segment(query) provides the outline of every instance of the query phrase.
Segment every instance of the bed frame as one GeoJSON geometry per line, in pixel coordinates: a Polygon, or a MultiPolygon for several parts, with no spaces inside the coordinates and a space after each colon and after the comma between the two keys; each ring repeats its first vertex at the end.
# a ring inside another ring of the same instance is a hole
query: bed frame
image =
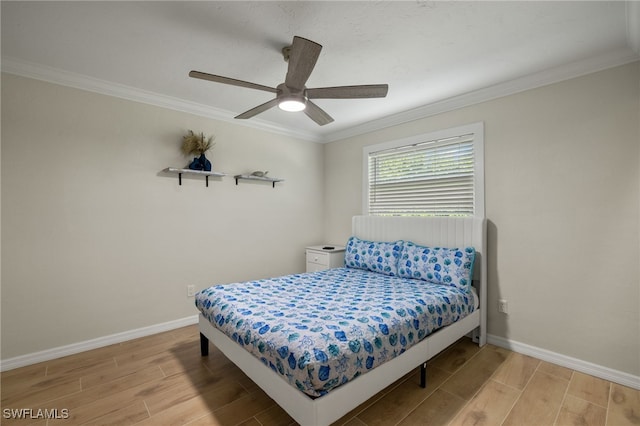
{"type": "Polygon", "coordinates": [[[473,341],[482,346],[486,343],[486,301],[487,297],[486,262],[486,223],[484,218],[410,217],[355,216],[352,221],[352,234],[359,238],[374,241],[393,241],[401,239],[423,245],[446,247],[475,247],[476,259],[474,266],[474,286],[479,296],[479,308],[469,316],[431,334],[399,356],[318,398],[313,399],[292,386],[254,356],[213,326],[207,319],[200,315],[199,323],[202,356],[208,355],[209,340],[287,412],[293,419],[303,426],[319,426],[328,425],[340,418],[380,391],[420,365],[424,374],[427,361],[465,335],[471,335],[473,341]]]}

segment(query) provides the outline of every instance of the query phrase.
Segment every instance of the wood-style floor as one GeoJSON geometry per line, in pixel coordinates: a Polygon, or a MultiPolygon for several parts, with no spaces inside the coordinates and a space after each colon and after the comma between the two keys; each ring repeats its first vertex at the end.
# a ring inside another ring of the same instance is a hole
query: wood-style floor
{"type": "MultiPolygon", "coordinates": [[[[2,425],[69,425],[84,424],[107,425],[284,425],[295,424],[291,418],[215,348],[211,347],[209,357],[201,358],[199,348],[199,335],[196,325],[2,373],[1,377],[2,425]],[[41,409],[67,419],[8,419],[15,410],[31,417],[43,416],[41,409]]],[[[629,388],[490,345],[480,348],[463,338],[430,362],[427,370],[428,384],[425,389],[419,387],[418,369],[398,381],[335,423],[351,426],[398,425],[640,425],[640,391],[629,388]]]]}

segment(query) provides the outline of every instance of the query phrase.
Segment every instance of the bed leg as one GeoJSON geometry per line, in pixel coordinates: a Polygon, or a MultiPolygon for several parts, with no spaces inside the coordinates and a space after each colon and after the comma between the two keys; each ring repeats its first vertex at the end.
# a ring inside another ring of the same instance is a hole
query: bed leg
{"type": "Polygon", "coordinates": [[[420,370],[420,386],[421,388],[425,388],[426,386],[426,370],[427,364],[426,362],[422,364],[420,370]]]}
{"type": "Polygon", "coordinates": [[[480,329],[481,328],[477,327],[471,333],[472,342],[478,344],[480,343],[480,329]]]}
{"type": "Polygon", "coordinates": [[[201,333],[200,334],[200,342],[201,356],[208,356],[209,352],[209,342],[208,338],[201,333]]]}

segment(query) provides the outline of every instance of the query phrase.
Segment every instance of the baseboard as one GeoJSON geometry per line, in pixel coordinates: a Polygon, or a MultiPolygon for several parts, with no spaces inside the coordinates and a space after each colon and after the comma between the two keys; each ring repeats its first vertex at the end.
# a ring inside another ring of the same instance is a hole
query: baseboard
{"type": "Polygon", "coordinates": [[[545,361],[613,382],[629,387],[640,390],[640,376],[635,376],[631,374],[623,372],[557,353],[490,334],[486,337],[488,343],[545,361]]]}
{"type": "MultiPolygon", "coordinates": [[[[198,323],[198,315],[180,319],[89,340],[16,357],[0,361],[0,371],[6,371],[98,348],[191,325],[198,323]]],[[[636,389],[640,390],[640,376],[637,376],[543,349],[490,334],[487,337],[487,342],[494,345],[578,371],[636,389]]]]}
{"type": "Polygon", "coordinates": [[[198,323],[198,316],[194,315],[189,317],[127,331],[85,341],[24,355],[19,356],[0,361],[0,371],[6,371],[21,367],[62,357],[114,344],[171,330],[198,323]]]}

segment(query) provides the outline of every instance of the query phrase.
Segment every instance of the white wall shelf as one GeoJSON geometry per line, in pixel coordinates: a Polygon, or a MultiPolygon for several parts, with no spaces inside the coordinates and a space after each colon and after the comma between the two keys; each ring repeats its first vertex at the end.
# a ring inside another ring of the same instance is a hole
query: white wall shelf
{"type": "Polygon", "coordinates": [[[261,181],[270,182],[272,183],[272,187],[275,188],[275,183],[284,181],[284,179],[257,176],[253,175],[248,175],[242,174],[240,175],[236,175],[234,176],[236,183],[236,185],[238,185],[238,181],[243,179],[246,180],[254,180],[261,181]]]}
{"type": "Polygon", "coordinates": [[[182,185],[182,174],[189,174],[194,175],[205,176],[206,186],[208,187],[209,180],[209,176],[218,177],[226,176],[226,174],[224,173],[212,171],[205,171],[167,167],[163,171],[167,173],[171,173],[178,174],[179,180],[179,185],[182,185]]]}

